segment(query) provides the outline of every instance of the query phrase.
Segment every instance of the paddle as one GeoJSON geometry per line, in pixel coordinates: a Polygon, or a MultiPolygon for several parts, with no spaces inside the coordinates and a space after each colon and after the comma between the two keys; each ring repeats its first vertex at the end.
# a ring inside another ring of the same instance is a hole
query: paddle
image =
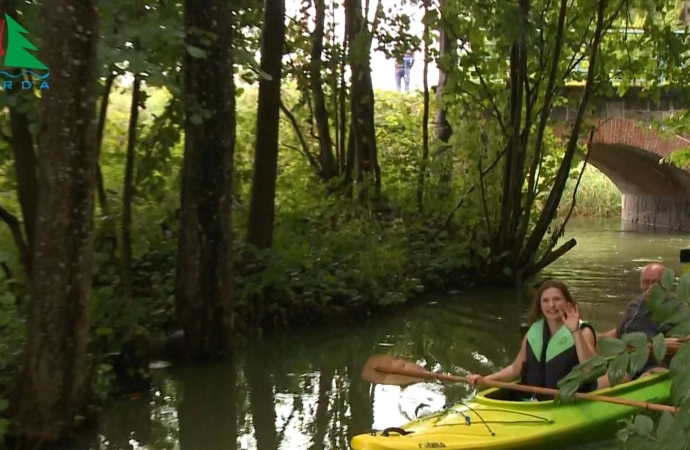
{"type": "MultiPolygon", "coordinates": [[[[465,378],[452,375],[433,373],[412,362],[389,355],[372,355],[366,363],[362,373],[362,379],[373,384],[393,385],[404,386],[426,380],[432,380],[455,383],[469,383],[465,378]]],[[[660,404],[637,401],[586,393],[576,393],[574,397],[584,400],[605,402],[660,412],[668,411],[672,413],[677,413],[679,408],[660,404]]],[[[480,379],[478,383],[485,386],[543,395],[557,396],[559,390],[480,379]]]]}

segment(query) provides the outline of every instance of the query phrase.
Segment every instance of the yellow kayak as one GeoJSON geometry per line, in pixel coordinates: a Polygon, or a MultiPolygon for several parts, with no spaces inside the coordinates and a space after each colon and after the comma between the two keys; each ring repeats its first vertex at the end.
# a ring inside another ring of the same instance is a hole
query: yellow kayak
{"type": "MultiPolygon", "coordinates": [[[[553,401],[521,402],[501,400],[506,391],[498,389],[487,389],[469,401],[455,404],[441,411],[410,422],[400,427],[357,435],[352,440],[352,450],[405,450],[434,449],[463,450],[488,449],[503,450],[529,448],[556,443],[573,443],[581,441],[589,434],[615,424],[617,420],[628,417],[636,411],[634,407],[579,399],[568,403],[557,403],[553,401]]],[[[668,403],[670,399],[670,380],[667,373],[656,374],[611,388],[597,390],[594,394],[653,403],[668,403]]],[[[613,428],[609,432],[611,437],[617,428],[613,428]]]]}

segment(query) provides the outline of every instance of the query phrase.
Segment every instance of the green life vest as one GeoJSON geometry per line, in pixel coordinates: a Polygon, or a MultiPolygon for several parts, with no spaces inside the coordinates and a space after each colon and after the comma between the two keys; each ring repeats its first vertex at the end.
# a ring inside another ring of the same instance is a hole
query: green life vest
{"type": "MultiPolygon", "coordinates": [[[[575,346],[575,342],[572,333],[563,324],[554,335],[549,340],[545,355],[547,363],[562,353],[575,346]]],[[[543,354],[544,336],[543,327],[547,326],[543,318],[535,322],[529,329],[527,335],[527,340],[536,358],[540,363],[543,354]]],[[[592,327],[586,322],[580,319],[579,327],[587,326],[592,327]]]]}
{"type": "MultiPolygon", "coordinates": [[[[558,389],[558,381],[568,374],[575,366],[579,364],[579,360],[575,346],[575,340],[572,334],[564,324],[551,337],[547,322],[542,318],[531,325],[527,333],[527,340],[526,359],[521,371],[520,383],[526,385],[558,389]],[[545,342],[548,338],[548,342],[545,349],[545,342]]],[[[596,388],[596,381],[581,387],[580,391],[587,392],[596,388]]],[[[587,328],[594,329],[586,322],[581,320],[579,324],[580,329],[587,328]]],[[[536,395],[537,400],[549,400],[550,396],[536,395]]],[[[525,395],[518,396],[517,400],[524,400],[525,395]]],[[[528,398],[533,397],[529,394],[528,398]]]]}

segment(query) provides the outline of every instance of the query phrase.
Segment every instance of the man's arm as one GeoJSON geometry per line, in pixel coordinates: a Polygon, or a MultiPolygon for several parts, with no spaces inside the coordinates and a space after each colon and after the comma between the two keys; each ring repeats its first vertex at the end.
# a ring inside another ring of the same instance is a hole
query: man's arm
{"type": "Polygon", "coordinates": [[[618,328],[614,328],[610,330],[603,333],[597,333],[597,340],[601,338],[602,337],[619,338],[618,333],[618,328]]]}

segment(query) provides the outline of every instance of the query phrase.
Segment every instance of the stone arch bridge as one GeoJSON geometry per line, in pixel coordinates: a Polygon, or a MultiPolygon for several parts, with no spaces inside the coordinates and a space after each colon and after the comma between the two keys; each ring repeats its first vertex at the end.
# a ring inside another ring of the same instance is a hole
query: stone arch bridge
{"type": "MultiPolygon", "coordinates": [[[[644,97],[639,88],[632,88],[623,96],[591,99],[598,121],[597,129],[590,152],[588,163],[600,170],[618,187],[622,196],[622,219],[635,223],[686,230],[690,230],[690,168],[684,170],[667,163],[660,164],[660,159],[668,156],[675,151],[690,147],[690,136],[666,135],[651,129],[651,121],[660,119],[680,110],[690,108],[690,89],[684,88],[667,89],[656,102],[644,97]]],[[[552,119],[563,124],[556,132],[562,134],[568,123],[574,119],[577,110],[567,105],[553,109],[552,119]]],[[[582,87],[568,87],[568,97],[579,101],[582,87]]]]}

